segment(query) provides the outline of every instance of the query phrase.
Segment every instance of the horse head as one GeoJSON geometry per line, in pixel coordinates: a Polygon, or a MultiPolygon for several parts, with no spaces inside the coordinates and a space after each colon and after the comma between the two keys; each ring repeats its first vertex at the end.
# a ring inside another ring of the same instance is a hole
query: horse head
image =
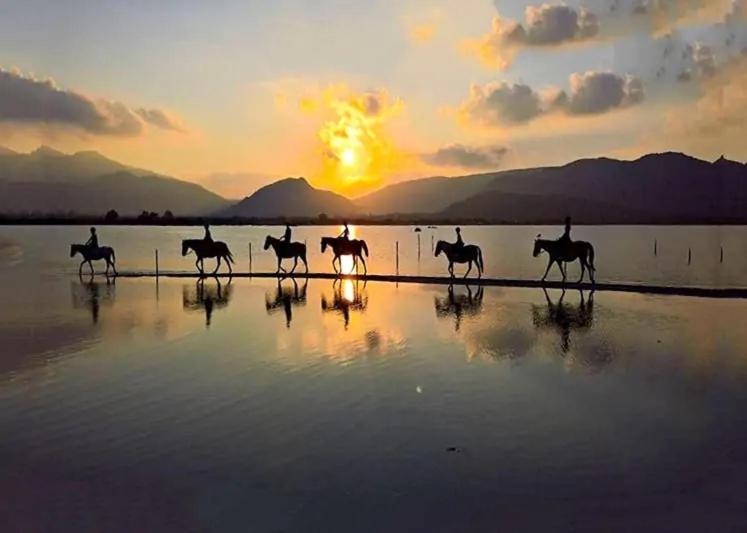
{"type": "Polygon", "coordinates": [[[266,239],[265,240],[263,248],[264,250],[268,250],[268,249],[274,240],[270,235],[267,235],[266,239]]]}
{"type": "Polygon", "coordinates": [[[443,240],[439,240],[436,245],[434,256],[437,257],[441,254],[442,251],[444,251],[444,245],[446,244],[443,240]]]}
{"type": "Polygon", "coordinates": [[[325,237],[322,237],[321,242],[321,253],[324,253],[328,244],[329,238],[325,237]]]}
{"type": "Polygon", "coordinates": [[[190,249],[191,244],[190,246],[189,240],[183,240],[182,243],[182,248],[181,252],[182,256],[186,256],[190,249]]]}
{"type": "Polygon", "coordinates": [[[72,244],[70,248],[70,256],[71,258],[75,256],[75,255],[78,251],[78,245],[72,244]]]}
{"type": "Polygon", "coordinates": [[[533,257],[537,257],[542,251],[541,239],[541,234],[538,234],[534,242],[533,255],[533,257]]]}

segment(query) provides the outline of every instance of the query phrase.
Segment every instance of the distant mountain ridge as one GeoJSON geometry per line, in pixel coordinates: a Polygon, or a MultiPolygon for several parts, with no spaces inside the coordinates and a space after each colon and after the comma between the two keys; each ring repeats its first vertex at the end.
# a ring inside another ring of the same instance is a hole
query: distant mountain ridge
{"type": "Polygon", "coordinates": [[[357,200],[365,212],[376,215],[399,213],[426,214],[448,219],[478,219],[490,222],[534,223],[570,214],[580,221],[591,223],[676,223],[722,221],[747,223],[747,165],[723,158],[711,163],[679,153],[648,154],[631,162],[607,158],[578,160],[563,166],[514,170],[452,178],[429,178],[391,185],[357,200]]]}
{"type": "Polygon", "coordinates": [[[315,218],[322,214],[332,217],[342,217],[356,215],[360,210],[352,201],[341,195],[329,191],[317,189],[311,186],[304,177],[282,179],[259,189],[250,196],[245,198],[238,203],[222,211],[219,216],[230,217],[259,218],[315,218]]]}
{"type": "Polygon", "coordinates": [[[199,185],[128,166],[112,160],[94,151],[84,151],[71,154],[65,154],[46,146],[42,146],[29,154],[17,153],[7,149],[0,149],[0,212],[13,214],[35,212],[48,214],[74,212],[83,215],[102,215],[112,208],[122,215],[135,215],[145,210],[161,213],[169,209],[176,215],[200,215],[209,214],[226,206],[226,200],[199,185]]]}

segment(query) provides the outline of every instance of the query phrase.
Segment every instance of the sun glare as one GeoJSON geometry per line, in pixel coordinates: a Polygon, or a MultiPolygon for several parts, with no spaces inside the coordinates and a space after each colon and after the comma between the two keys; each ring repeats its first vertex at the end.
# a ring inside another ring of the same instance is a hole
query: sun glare
{"type": "Polygon", "coordinates": [[[340,157],[342,163],[347,166],[352,166],[355,164],[356,158],[354,150],[351,148],[346,148],[342,153],[340,157]]]}

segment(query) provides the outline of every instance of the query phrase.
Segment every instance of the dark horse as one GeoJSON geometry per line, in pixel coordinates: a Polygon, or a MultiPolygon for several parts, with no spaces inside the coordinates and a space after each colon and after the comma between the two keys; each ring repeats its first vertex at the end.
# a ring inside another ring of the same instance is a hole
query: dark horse
{"type": "Polygon", "coordinates": [[[582,283],[587,268],[592,283],[595,283],[594,272],[595,274],[594,259],[595,255],[593,246],[589,242],[583,241],[573,241],[567,246],[562,242],[555,240],[550,240],[540,239],[541,235],[538,235],[534,245],[533,256],[537,257],[543,250],[549,253],[549,258],[547,267],[542,279],[544,282],[553,263],[556,263],[562,275],[563,282],[566,282],[566,270],[563,265],[564,262],[572,262],[578,259],[581,265],[581,276],[577,282],[582,283]]]}
{"type": "Polygon", "coordinates": [[[83,256],[83,260],[80,264],[79,269],[79,274],[82,273],[83,264],[88,263],[92,274],[93,274],[94,270],[92,263],[93,260],[106,260],[106,274],[108,275],[110,266],[113,270],[115,275],[117,274],[115,263],[115,254],[113,248],[109,247],[101,247],[93,248],[87,245],[79,244],[72,244],[70,251],[70,257],[74,257],[78,252],[83,256]]]}
{"type": "Polygon", "coordinates": [[[197,257],[195,264],[200,274],[204,274],[204,258],[208,258],[217,257],[217,262],[216,267],[212,274],[216,274],[221,265],[221,259],[225,259],[229,270],[229,274],[233,272],[230,264],[234,262],[233,257],[229,249],[225,243],[220,241],[207,241],[200,239],[187,239],[182,241],[182,256],[186,256],[190,250],[194,251],[197,257]]]}
{"type": "Polygon", "coordinates": [[[466,245],[462,247],[458,247],[454,244],[443,240],[438,240],[435,250],[435,257],[439,256],[441,252],[444,252],[449,262],[448,270],[452,278],[454,275],[454,263],[469,263],[468,268],[464,276],[466,278],[471,271],[473,262],[476,264],[478,271],[478,278],[480,278],[484,270],[483,259],[481,249],[475,245],[466,245]]]}
{"type": "Polygon", "coordinates": [[[294,272],[299,258],[303,261],[305,267],[305,271],[308,272],[308,265],[306,259],[306,245],[298,242],[291,242],[289,243],[269,235],[267,235],[264,245],[264,250],[267,250],[271,245],[275,252],[277,259],[277,269],[276,273],[280,273],[280,271],[287,272],[281,265],[282,260],[286,258],[294,258],[294,263],[293,267],[290,272],[294,272]]]}
{"type": "Polygon", "coordinates": [[[349,240],[344,238],[326,237],[321,238],[321,252],[324,253],[328,245],[332,248],[334,256],[332,262],[332,266],[337,274],[342,270],[340,256],[347,255],[353,256],[356,273],[358,268],[358,258],[362,261],[364,268],[364,275],[367,275],[367,268],[363,253],[367,256],[369,255],[368,249],[365,241],[356,239],[349,240]],[[335,267],[335,260],[340,264],[340,271],[335,267]]]}

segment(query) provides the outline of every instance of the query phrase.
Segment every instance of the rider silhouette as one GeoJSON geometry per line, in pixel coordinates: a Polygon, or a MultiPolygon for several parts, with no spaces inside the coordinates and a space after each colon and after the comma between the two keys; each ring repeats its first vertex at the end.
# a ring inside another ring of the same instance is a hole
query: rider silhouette
{"type": "Polygon", "coordinates": [[[87,246],[92,249],[96,249],[99,247],[98,240],[95,227],[91,227],[90,230],[91,235],[90,237],[85,244],[87,246]]]}
{"type": "Polygon", "coordinates": [[[286,224],[285,232],[284,233],[280,240],[285,242],[286,243],[290,243],[291,241],[291,228],[289,224],[286,224]]]}
{"type": "Polygon", "coordinates": [[[558,242],[562,245],[566,253],[569,251],[572,241],[570,236],[571,228],[571,217],[567,216],[565,219],[565,229],[563,235],[559,238],[558,242]]]}
{"type": "Polygon", "coordinates": [[[347,240],[350,240],[350,233],[347,221],[342,224],[344,225],[344,229],[342,233],[337,237],[339,238],[343,238],[347,240]]]}
{"type": "Polygon", "coordinates": [[[461,229],[460,227],[456,227],[455,229],[457,237],[456,239],[455,246],[456,247],[460,248],[464,248],[464,242],[461,236],[461,229]]]}
{"type": "Polygon", "coordinates": [[[204,225],[205,235],[203,240],[207,242],[208,242],[212,243],[213,241],[209,227],[209,224],[205,223],[204,225]]]}

